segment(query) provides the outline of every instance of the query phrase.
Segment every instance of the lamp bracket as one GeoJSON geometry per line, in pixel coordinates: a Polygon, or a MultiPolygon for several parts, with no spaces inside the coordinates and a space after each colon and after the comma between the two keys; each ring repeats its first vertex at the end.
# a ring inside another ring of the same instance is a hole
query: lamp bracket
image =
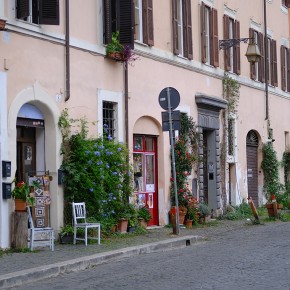
{"type": "Polygon", "coordinates": [[[219,49],[223,49],[225,50],[230,48],[242,42],[246,43],[250,40],[254,40],[254,38],[240,38],[236,39],[231,39],[219,40],[219,49]]]}

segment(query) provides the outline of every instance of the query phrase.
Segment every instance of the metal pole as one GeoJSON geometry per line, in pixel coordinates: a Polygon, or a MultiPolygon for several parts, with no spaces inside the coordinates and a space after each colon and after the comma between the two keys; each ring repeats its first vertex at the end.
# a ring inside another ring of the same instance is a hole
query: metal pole
{"type": "MultiPolygon", "coordinates": [[[[176,215],[176,228],[174,234],[179,235],[179,226],[180,228],[179,221],[180,223],[179,214],[178,206],[179,208],[178,202],[177,189],[176,176],[175,159],[174,146],[173,131],[171,109],[170,93],[170,89],[168,86],[167,91],[168,108],[169,118],[169,127],[170,139],[171,147],[172,165],[172,169],[174,181],[174,191],[175,195],[176,215]]],[[[174,232],[174,228],[173,226],[173,230],[174,232]]]]}
{"type": "Polygon", "coordinates": [[[264,0],[264,48],[265,56],[264,54],[265,72],[265,90],[266,108],[266,115],[265,120],[268,120],[269,118],[269,107],[268,100],[269,102],[268,95],[268,75],[269,77],[268,68],[269,70],[268,63],[268,58],[269,58],[268,54],[268,50],[267,27],[267,15],[266,4],[266,0],[264,0]]]}

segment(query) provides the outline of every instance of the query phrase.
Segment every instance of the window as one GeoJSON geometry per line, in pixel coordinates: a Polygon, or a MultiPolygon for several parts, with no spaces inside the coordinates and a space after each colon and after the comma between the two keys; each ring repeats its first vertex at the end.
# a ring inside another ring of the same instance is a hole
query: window
{"type": "Polygon", "coordinates": [[[202,1],[201,8],[201,48],[202,62],[218,67],[219,65],[219,57],[218,34],[217,11],[217,10],[213,8],[207,7],[202,1]]]}
{"type": "Polygon", "coordinates": [[[109,134],[115,139],[120,142],[123,142],[124,138],[124,121],[123,117],[124,115],[123,108],[122,103],[123,105],[123,96],[122,92],[108,91],[109,90],[98,89],[97,93],[98,103],[97,107],[98,113],[97,127],[98,129],[98,135],[102,137],[104,125],[105,123],[109,134]]]}
{"type": "Polygon", "coordinates": [[[133,0],[103,0],[104,14],[104,43],[107,44],[111,41],[113,31],[114,32],[119,32],[119,37],[120,43],[124,45],[129,45],[133,50],[134,46],[134,32],[133,25],[134,21],[133,16],[133,0]]]}
{"type": "Polygon", "coordinates": [[[116,119],[115,104],[111,102],[108,102],[104,101],[103,104],[103,126],[105,131],[107,131],[106,133],[114,139],[116,137],[115,134],[115,126],[116,119]]]}
{"type": "Polygon", "coordinates": [[[286,91],[290,92],[290,55],[289,57],[290,50],[286,47],[282,45],[280,49],[281,61],[281,89],[284,91],[286,91]]]}
{"type": "Polygon", "coordinates": [[[134,38],[139,41],[151,46],[154,45],[153,21],[153,0],[134,0],[135,8],[135,21],[134,38]]]}
{"type": "Polygon", "coordinates": [[[173,31],[173,52],[174,54],[183,56],[189,59],[193,59],[192,42],[192,36],[191,13],[191,0],[172,0],[172,9],[173,31]]]}
{"type": "Polygon", "coordinates": [[[32,23],[36,24],[53,25],[59,25],[59,0],[16,0],[16,18],[32,23]]]}
{"type": "Polygon", "coordinates": [[[265,82],[265,69],[264,50],[264,38],[263,34],[251,28],[249,30],[249,37],[253,39],[254,40],[250,40],[257,44],[261,54],[261,57],[259,61],[253,64],[250,64],[250,67],[251,79],[262,82],[265,82]]]}
{"type": "MultiPolygon", "coordinates": [[[[238,44],[234,46],[229,49],[224,50],[225,65],[225,69],[226,71],[230,71],[237,74],[240,74],[240,45],[238,42],[238,44]]],[[[227,39],[240,38],[240,22],[231,18],[227,15],[224,15],[224,39],[227,39]]]]}

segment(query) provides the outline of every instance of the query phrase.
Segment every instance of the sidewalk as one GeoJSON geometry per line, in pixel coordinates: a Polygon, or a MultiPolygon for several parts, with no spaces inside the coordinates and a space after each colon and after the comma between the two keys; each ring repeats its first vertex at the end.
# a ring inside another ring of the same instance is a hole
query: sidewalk
{"type": "Polygon", "coordinates": [[[48,247],[41,248],[35,252],[4,254],[0,259],[0,289],[3,289],[42,279],[47,278],[68,272],[82,270],[91,266],[136,255],[148,253],[156,251],[163,251],[187,246],[191,246],[198,242],[203,242],[214,237],[221,235],[226,231],[237,230],[245,225],[245,221],[217,221],[208,226],[189,229],[181,229],[178,236],[172,234],[172,228],[160,227],[149,229],[147,233],[143,235],[133,236],[129,234],[125,234],[121,237],[101,240],[101,245],[95,244],[89,244],[86,248],[83,243],[78,243],[77,245],[67,244],[62,245],[56,242],[54,252],[50,251],[48,247]]]}

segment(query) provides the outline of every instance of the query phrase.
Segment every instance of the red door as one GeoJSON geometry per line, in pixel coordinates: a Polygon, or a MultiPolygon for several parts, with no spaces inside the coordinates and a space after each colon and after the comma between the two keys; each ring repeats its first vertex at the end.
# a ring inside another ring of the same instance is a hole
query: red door
{"type": "Polygon", "coordinates": [[[152,218],[148,224],[149,225],[158,225],[158,207],[157,172],[157,138],[153,136],[134,135],[134,149],[133,156],[134,178],[134,201],[139,207],[144,206],[148,207],[151,213],[152,218]]]}

